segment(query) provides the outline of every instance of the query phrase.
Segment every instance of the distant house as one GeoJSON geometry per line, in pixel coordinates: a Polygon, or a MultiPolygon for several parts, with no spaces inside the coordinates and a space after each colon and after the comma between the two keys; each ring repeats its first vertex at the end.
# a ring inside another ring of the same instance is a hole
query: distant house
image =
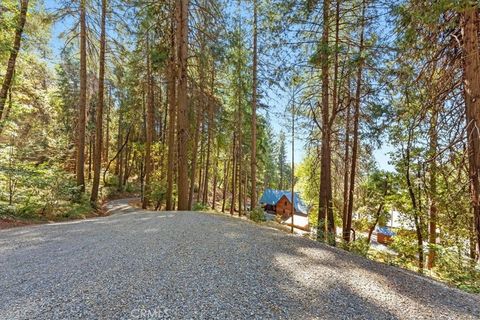
{"type": "MultiPolygon", "coordinates": [[[[259,202],[262,207],[267,211],[274,212],[278,215],[285,219],[292,215],[292,200],[291,202],[292,195],[291,191],[276,190],[270,189],[266,189],[263,194],[259,202]]],[[[294,193],[294,199],[295,215],[302,215],[306,216],[308,213],[308,207],[304,203],[300,197],[298,193],[294,193]]]]}
{"type": "Polygon", "coordinates": [[[395,234],[389,227],[377,227],[377,242],[383,244],[387,245],[391,243],[395,234]]]}

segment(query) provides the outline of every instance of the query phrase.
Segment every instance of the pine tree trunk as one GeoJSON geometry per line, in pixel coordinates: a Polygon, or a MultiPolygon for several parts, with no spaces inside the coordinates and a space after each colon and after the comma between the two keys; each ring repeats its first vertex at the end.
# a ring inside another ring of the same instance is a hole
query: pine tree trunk
{"type": "Polygon", "coordinates": [[[351,163],[350,177],[348,202],[348,206],[344,239],[346,242],[350,242],[352,221],[355,184],[359,144],[359,131],[360,109],[360,102],[362,89],[363,59],[364,41],[365,19],[366,4],[364,0],[362,4],[361,30],[360,34],[359,53],[359,60],[357,70],[357,74],[355,100],[355,105],[353,119],[353,139],[351,163]]]}
{"type": "Polygon", "coordinates": [[[429,149],[430,164],[429,177],[430,175],[429,198],[429,244],[428,261],[427,268],[431,270],[434,266],[436,253],[435,248],[437,236],[436,237],[437,221],[437,208],[436,204],[437,184],[436,178],[437,170],[437,162],[436,158],[438,140],[437,133],[437,111],[436,106],[434,106],[432,112],[430,124],[429,137],[430,151],[429,149]]]}
{"type": "Polygon", "coordinates": [[[235,131],[233,136],[232,151],[232,155],[233,159],[232,164],[232,192],[231,197],[230,214],[232,215],[234,214],[236,198],[235,196],[236,192],[237,176],[236,170],[237,168],[237,164],[236,139],[237,141],[235,131]]]}
{"type": "Polygon", "coordinates": [[[15,70],[15,66],[17,57],[20,50],[23,31],[26,22],[29,0],[21,0],[20,5],[21,5],[20,10],[17,26],[16,26],[14,42],[12,47],[7,65],[7,69],[4,78],[0,92],[0,119],[4,119],[3,113],[9,91],[10,91],[11,86],[15,70]]]}
{"type": "Polygon", "coordinates": [[[147,94],[146,117],[146,132],[145,155],[145,187],[143,200],[142,204],[142,208],[145,209],[149,206],[150,202],[151,186],[152,162],[152,157],[151,157],[154,132],[155,119],[154,110],[154,86],[153,82],[151,61],[150,57],[150,53],[149,34],[147,34],[147,43],[146,47],[147,53],[147,94]]]}
{"type": "Polygon", "coordinates": [[[213,106],[211,102],[208,106],[208,111],[209,115],[207,136],[208,134],[207,141],[207,150],[205,166],[204,172],[203,191],[202,204],[206,205],[208,202],[208,195],[209,179],[210,179],[209,175],[210,169],[209,171],[210,164],[211,158],[210,160],[211,155],[212,131],[213,113],[213,109],[212,111],[213,106]]]}
{"type": "Polygon", "coordinates": [[[256,113],[257,103],[257,67],[258,63],[257,34],[258,33],[257,26],[257,0],[254,0],[253,3],[254,10],[253,31],[253,71],[252,94],[252,121],[251,126],[252,134],[251,157],[251,211],[257,206],[256,176],[256,160],[257,126],[257,117],[256,113]]]}
{"type": "Polygon", "coordinates": [[[347,223],[348,210],[348,206],[349,198],[348,200],[349,188],[349,176],[350,168],[349,170],[350,160],[350,133],[351,109],[350,85],[350,81],[348,78],[348,84],[347,86],[348,90],[347,94],[348,98],[347,99],[346,116],[345,139],[345,149],[344,168],[343,191],[343,213],[342,217],[343,227],[343,232],[342,236],[345,240],[346,233],[347,223]]]}
{"type": "Polygon", "coordinates": [[[197,163],[198,155],[199,140],[201,128],[203,121],[203,111],[199,110],[196,115],[196,120],[194,140],[193,146],[192,157],[191,167],[190,184],[189,198],[188,205],[188,209],[191,210],[192,209],[194,194],[197,163]]]}
{"type": "Polygon", "coordinates": [[[178,73],[178,130],[177,134],[178,140],[178,179],[177,183],[178,191],[178,210],[187,210],[188,206],[189,192],[188,188],[189,184],[188,177],[188,119],[187,110],[188,106],[187,95],[187,77],[188,33],[188,12],[189,0],[176,0],[178,26],[177,30],[178,60],[178,64],[179,68],[178,73]]]}
{"type": "Polygon", "coordinates": [[[92,171],[92,165],[94,150],[94,145],[93,140],[94,142],[94,137],[92,138],[91,134],[88,140],[89,147],[88,152],[88,181],[91,181],[92,177],[91,173],[92,171]]]}
{"type": "Polygon", "coordinates": [[[174,182],[175,160],[175,138],[176,116],[176,52],[174,49],[176,44],[175,37],[175,15],[172,14],[171,24],[170,28],[171,34],[171,50],[168,69],[168,82],[167,86],[168,94],[168,113],[169,117],[168,128],[168,153],[167,160],[168,164],[167,171],[167,181],[166,204],[166,210],[168,211],[173,210],[173,194],[174,182]]]}
{"type": "Polygon", "coordinates": [[[225,160],[224,164],[224,168],[223,189],[222,210],[222,212],[225,212],[226,197],[227,197],[228,184],[229,174],[230,162],[229,160],[225,160]]]}
{"type": "MultiPolygon", "coordinates": [[[[331,155],[330,134],[329,121],[330,117],[329,106],[329,60],[327,48],[329,44],[329,20],[330,0],[325,0],[323,6],[323,29],[321,45],[324,49],[322,51],[322,61],[321,65],[322,79],[322,101],[321,105],[322,121],[321,154],[321,172],[320,181],[319,204],[317,235],[317,239],[320,241],[325,241],[325,224],[328,217],[333,213],[331,193],[331,155]]],[[[332,240],[329,235],[328,239],[330,243],[332,240]]]]}
{"type": "Polygon", "coordinates": [[[215,164],[213,173],[214,173],[213,183],[212,198],[212,209],[215,210],[216,208],[216,201],[217,183],[218,172],[219,156],[219,151],[220,149],[217,145],[217,150],[215,160],[215,164]]]}
{"type": "Polygon", "coordinates": [[[107,106],[106,123],[106,130],[105,139],[104,146],[105,144],[104,151],[104,158],[103,158],[105,162],[108,162],[109,158],[110,135],[111,107],[111,98],[112,100],[111,86],[109,87],[108,100],[107,106]]]}
{"type": "Polygon", "coordinates": [[[105,62],[106,40],[106,20],[107,0],[102,0],[101,29],[100,43],[99,66],[98,99],[96,113],[96,125],[94,165],[93,164],[94,175],[90,200],[95,207],[98,199],[98,197],[102,159],[103,147],[103,116],[104,104],[105,62]]]}
{"type": "Polygon", "coordinates": [[[238,208],[239,216],[242,216],[243,212],[242,211],[243,206],[242,205],[242,190],[243,192],[242,185],[242,162],[243,162],[241,150],[241,134],[239,131],[239,147],[237,151],[238,152],[237,161],[238,167],[237,171],[238,191],[238,208]]]}
{"type": "MultiPolygon", "coordinates": [[[[118,157],[117,157],[115,173],[116,173],[117,177],[118,190],[121,191],[123,190],[123,155],[125,151],[124,152],[123,141],[123,132],[122,128],[123,124],[123,119],[124,115],[121,109],[119,112],[118,130],[117,145],[117,153],[119,153],[118,157]]],[[[128,144],[128,141],[125,143],[128,144]]]]}
{"type": "Polygon", "coordinates": [[[471,198],[474,215],[474,223],[476,234],[477,250],[477,260],[480,256],[480,195],[480,136],[479,132],[480,122],[480,66],[478,30],[478,21],[479,9],[477,5],[469,5],[464,11],[463,41],[464,51],[464,77],[465,81],[464,88],[466,108],[467,135],[468,145],[471,191],[471,198]]]}
{"type": "Polygon", "coordinates": [[[80,89],[79,106],[77,128],[77,143],[76,150],[77,148],[76,165],[76,178],[77,186],[79,186],[81,192],[85,192],[85,179],[84,175],[85,155],[85,141],[86,119],[87,89],[87,68],[86,45],[87,38],[86,21],[86,0],[81,0],[80,5],[80,89]]]}

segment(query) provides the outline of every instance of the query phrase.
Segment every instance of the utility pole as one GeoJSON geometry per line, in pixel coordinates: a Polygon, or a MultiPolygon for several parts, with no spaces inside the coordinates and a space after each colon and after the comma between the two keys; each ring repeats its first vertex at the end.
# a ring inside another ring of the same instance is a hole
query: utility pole
{"type": "Polygon", "coordinates": [[[295,168],[294,163],[294,159],[295,131],[295,88],[293,89],[292,104],[292,157],[291,155],[292,161],[292,166],[291,179],[292,177],[291,188],[292,209],[291,220],[291,233],[294,233],[294,223],[295,205],[294,190],[295,180],[295,176],[294,170],[295,168]]]}

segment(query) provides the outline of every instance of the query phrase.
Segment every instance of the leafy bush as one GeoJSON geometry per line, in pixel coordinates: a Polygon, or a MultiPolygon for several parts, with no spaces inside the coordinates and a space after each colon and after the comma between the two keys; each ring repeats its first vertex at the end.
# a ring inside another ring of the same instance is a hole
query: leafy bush
{"type": "Polygon", "coordinates": [[[342,247],[347,250],[362,256],[367,257],[369,250],[370,247],[368,242],[367,241],[367,237],[361,236],[360,236],[354,241],[349,242],[351,243],[345,244],[347,243],[342,243],[342,247]]]}
{"type": "Polygon", "coordinates": [[[440,246],[437,246],[437,252],[435,266],[434,270],[440,278],[445,280],[455,285],[459,288],[463,290],[475,293],[480,293],[480,270],[475,268],[475,262],[458,253],[440,246]]]}
{"type": "Polygon", "coordinates": [[[209,209],[209,208],[208,204],[205,204],[197,202],[198,203],[194,203],[192,210],[195,211],[208,211],[209,209]]]}
{"type": "MultiPolygon", "coordinates": [[[[152,185],[152,189],[150,193],[150,199],[151,199],[153,203],[161,203],[165,201],[166,201],[166,185],[159,183],[157,183],[152,185]]],[[[200,209],[200,211],[202,210],[204,209],[200,209]]]]}
{"type": "Polygon", "coordinates": [[[27,161],[18,161],[15,157],[11,150],[6,157],[0,157],[0,214],[9,216],[20,219],[40,219],[61,217],[74,208],[78,206],[84,207],[91,211],[86,194],[82,192],[76,183],[72,174],[66,172],[61,168],[47,161],[41,164],[27,161]]]}
{"type": "Polygon", "coordinates": [[[74,204],[71,208],[64,212],[60,215],[64,218],[71,219],[83,219],[91,212],[92,208],[89,201],[85,201],[82,203],[78,203],[74,204]]]}
{"type": "Polygon", "coordinates": [[[418,263],[417,253],[417,242],[416,237],[413,233],[397,232],[397,235],[393,238],[393,242],[391,243],[390,248],[397,253],[394,263],[400,266],[412,269],[415,269],[418,263]]]}
{"type": "Polygon", "coordinates": [[[369,228],[370,228],[370,224],[368,220],[369,219],[363,218],[359,219],[354,219],[356,220],[352,221],[352,225],[354,229],[359,231],[368,232],[369,228]]]}
{"type": "Polygon", "coordinates": [[[261,208],[254,208],[249,214],[249,218],[253,221],[257,222],[261,222],[266,221],[266,218],[264,210],[261,208]]]}

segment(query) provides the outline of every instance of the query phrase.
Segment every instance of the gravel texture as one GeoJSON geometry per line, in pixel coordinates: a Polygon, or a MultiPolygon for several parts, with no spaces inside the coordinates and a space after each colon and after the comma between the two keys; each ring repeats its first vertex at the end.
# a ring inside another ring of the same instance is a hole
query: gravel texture
{"type": "Polygon", "coordinates": [[[63,223],[24,227],[0,231],[0,319],[254,319],[480,319],[480,296],[467,294],[407,271],[373,262],[343,251],[273,229],[226,216],[192,212],[148,212],[130,208],[125,200],[113,201],[109,206],[115,214],[109,217],[63,223]]]}

